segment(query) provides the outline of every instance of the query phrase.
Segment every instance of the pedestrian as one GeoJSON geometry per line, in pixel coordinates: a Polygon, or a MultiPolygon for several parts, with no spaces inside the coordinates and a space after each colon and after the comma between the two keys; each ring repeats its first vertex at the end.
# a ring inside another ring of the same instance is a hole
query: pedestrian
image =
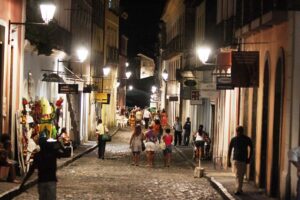
{"type": "Polygon", "coordinates": [[[150,125],[148,130],[145,136],[146,136],[146,143],[145,143],[147,159],[148,167],[153,167],[154,161],[154,155],[156,146],[155,144],[157,140],[157,136],[155,135],[153,130],[151,129],[153,128],[152,125],[150,125]]]}
{"type": "Polygon", "coordinates": [[[168,124],[168,116],[164,108],[160,114],[160,121],[163,128],[165,128],[168,124]]]}
{"type": "Polygon", "coordinates": [[[136,165],[137,166],[139,165],[140,155],[140,154],[142,150],[142,143],[145,138],[144,139],[144,134],[142,133],[142,129],[140,125],[137,125],[130,139],[130,142],[129,142],[133,157],[132,156],[133,161],[132,165],[136,165]]]}
{"type": "Polygon", "coordinates": [[[297,185],[297,193],[296,200],[300,200],[300,158],[299,160],[300,156],[300,147],[297,147],[290,149],[288,153],[288,157],[290,162],[297,168],[297,174],[298,178],[297,185]]]}
{"type": "Polygon", "coordinates": [[[203,125],[199,125],[198,131],[193,134],[193,136],[195,143],[194,141],[195,147],[195,149],[194,158],[196,162],[197,160],[198,159],[202,160],[203,159],[204,149],[204,145],[205,143],[204,138],[203,125]]]}
{"type": "Polygon", "coordinates": [[[129,123],[132,130],[134,130],[136,122],[134,113],[133,112],[132,110],[129,118],[129,123]]]}
{"type": "Polygon", "coordinates": [[[20,186],[20,190],[23,190],[24,186],[26,182],[30,177],[33,173],[36,168],[38,171],[38,187],[39,199],[42,200],[55,200],[56,198],[56,188],[57,178],[56,174],[57,168],[57,158],[60,158],[60,151],[54,147],[56,142],[51,141],[51,142],[45,137],[40,137],[39,140],[40,151],[35,153],[34,152],[33,163],[30,167],[28,172],[24,178],[20,186]]]}
{"type": "Polygon", "coordinates": [[[154,124],[152,124],[152,127],[153,131],[159,142],[160,143],[163,132],[163,130],[159,120],[154,120],[154,124]]]}
{"type": "Polygon", "coordinates": [[[174,132],[176,133],[174,133],[175,135],[174,146],[176,146],[178,142],[178,145],[181,145],[182,139],[182,125],[178,116],[177,116],[175,120],[175,122],[173,126],[174,132]]]}
{"type": "Polygon", "coordinates": [[[98,158],[104,160],[105,149],[106,145],[106,141],[102,139],[103,135],[107,132],[108,132],[108,131],[107,127],[104,126],[102,122],[102,119],[99,119],[98,122],[96,129],[96,133],[98,140],[98,158]]]}
{"type": "Polygon", "coordinates": [[[232,149],[234,150],[233,154],[233,158],[234,164],[233,162],[234,167],[235,177],[236,177],[235,184],[236,188],[235,195],[240,195],[243,191],[242,192],[243,181],[246,170],[246,165],[251,162],[249,161],[252,159],[253,151],[253,145],[251,140],[248,136],[244,135],[244,129],[241,125],[236,128],[236,132],[237,136],[233,137],[231,140],[229,145],[228,158],[227,163],[228,161],[228,167],[231,167],[231,157],[232,149]],[[248,156],[248,146],[250,149],[250,153],[248,158],[248,156]]]}
{"type": "Polygon", "coordinates": [[[145,107],[144,110],[143,117],[145,124],[145,129],[148,129],[150,118],[151,120],[151,114],[147,107],[145,107]]]}
{"type": "Polygon", "coordinates": [[[139,107],[138,107],[136,111],[135,116],[136,124],[140,124],[141,125],[143,114],[141,111],[139,107]]]}
{"type": "Polygon", "coordinates": [[[164,165],[165,167],[169,167],[170,166],[171,158],[172,148],[173,136],[169,133],[171,132],[170,128],[166,128],[165,130],[166,134],[163,137],[163,142],[164,142],[166,147],[165,148],[163,151],[164,157],[164,165]]]}
{"type": "Polygon", "coordinates": [[[209,160],[210,158],[210,152],[211,140],[208,134],[208,133],[205,132],[204,135],[204,142],[205,140],[204,149],[204,155],[205,159],[209,160]]]}
{"type": "Polygon", "coordinates": [[[187,145],[188,147],[190,139],[191,127],[191,122],[189,117],[187,117],[186,121],[183,127],[184,131],[184,134],[183,143],[186,147],[187,145]]]}

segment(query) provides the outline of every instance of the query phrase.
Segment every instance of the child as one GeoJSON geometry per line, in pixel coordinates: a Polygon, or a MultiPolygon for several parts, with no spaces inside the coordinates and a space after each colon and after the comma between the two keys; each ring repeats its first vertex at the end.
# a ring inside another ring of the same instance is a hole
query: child
{"type": "Polygon", "coordinates": [[[167,133],[163,136],[163,140],[166,146],[167,147],[163,150],[164,156],[164,163],[165,167],[169,167],[170,165],[172,149],[173,136],[169,133],[171,132],[170,128],[166,128],[165,132],[167,133]]]}

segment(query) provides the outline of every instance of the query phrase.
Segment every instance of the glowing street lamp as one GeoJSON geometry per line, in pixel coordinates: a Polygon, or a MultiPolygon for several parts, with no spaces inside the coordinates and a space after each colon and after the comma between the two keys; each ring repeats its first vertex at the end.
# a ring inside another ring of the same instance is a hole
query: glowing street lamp
{"type": "Polygon", "coordinates": [[[129,67],[129,62],[126,62],[125,65],[127,67],[129,67]]]}
{"type": "Polygon", "coordinates": [[[154,93],[157,91],[157,87],[156,86],[152,86],[151,90],[153,94],[154,93]]]}
{"type": "Polygon", "coordinates": [[[129,87],[129,90],[133,90],[133,86],[131,84],[129,87]]]}
{"type": "Polygon", "coordinates": [[[133,72],[127,71],[125,74],[127,79],[129,79],[131,77],[132,73],[133,72]]]}
{"type": "Polygon", "coordinates": [[[120,85],[120,81],[118,80],[117,80],[116,85],[117,89],[120,85]]]}
{"type": "Polygon", "coordinates": [[[81,63],[85,61],[88,55],[88,50],[84,47],[79,47],[81,48],[77,49],[77,56],[78,58],[81,63]]]}
{"type": "Polygon", "coordinates": [[[166,69],[164,69],[164,71],[162,73],[162,77],[164,81],[167,81],[168,77],[168,73],[166,69]]]}
{"type": "Polygon", "coordinates": [[[206,63],[211,53],[211,49],[208,47],[198,47],[196,50],[196,52],[201,62],[204,64],[206,63]]]}
{"type": "Polygon", "coordinates": [[[106,76],[110,73],[111,69],[110,67],[104,67],[103,70],[103,75],[106,76]]]}
{"type": "Polygon", "coordinates": [[[43,21],[47,24],[53,19],[56,8],[56,6],[54,4],[50,3],[44,3],[46,4],[41,4],[40,7],[41,14],[43,21]]]}

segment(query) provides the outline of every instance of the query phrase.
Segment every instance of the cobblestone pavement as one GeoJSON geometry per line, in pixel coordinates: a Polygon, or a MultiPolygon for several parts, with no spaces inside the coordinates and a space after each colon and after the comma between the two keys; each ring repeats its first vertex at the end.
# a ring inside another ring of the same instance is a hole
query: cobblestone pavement
{"type": "MultiPolygon", "coordinates": [[[[186,199],[190,200],[197,199],[217,200],[222,198],[219,193],[211,187],[210,183],[205,179],[193,178],[193,168],[178,153],[173,152],[172,162],[170,168],[163,168],[162,152],[156,152],[156,160],[154,168],[150,168],[146,167],[144,152],[139,166],[134,166],[130,165],[131,161],[130,156],[130,151],[128,143],[129,139],[131,133],[124,129],[119,131],[113,138],[113,142],[107,143],[105,160],[99,160],[97,157],[97,150],[83,157],[64,168],[58,171],[57,199],[61,200],[68,199],[120,199],[124,200],[147,199],[186,199]]],[[[37,199],[37,187],[35,186],[14,199],[18,200],[37,199]]]]}

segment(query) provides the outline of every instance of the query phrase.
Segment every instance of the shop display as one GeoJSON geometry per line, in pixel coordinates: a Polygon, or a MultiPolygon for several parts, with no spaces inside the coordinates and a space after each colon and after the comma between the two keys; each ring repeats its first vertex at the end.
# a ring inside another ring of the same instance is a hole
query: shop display
{"type": "Polygon", "coordinates": [[[63,102],[63,98],[61,96],[54,104],[49,102],[46,98],[42,97],[41,99],[36,101],[32,102],[27,101],[27,99],[23,98],[22,103],[23,107],[22,111],[17,113],[17,121],[18,127],[17,131],[18,139],[18,143],[19,161],[22,172],[25,173],[29,168],[30,163],[32,154],[37,148],[36,142],[39,138],[44,137],[48,139],[52,139],[56,140],[58,135],[59,127],[59,120],[63,102]]]}

